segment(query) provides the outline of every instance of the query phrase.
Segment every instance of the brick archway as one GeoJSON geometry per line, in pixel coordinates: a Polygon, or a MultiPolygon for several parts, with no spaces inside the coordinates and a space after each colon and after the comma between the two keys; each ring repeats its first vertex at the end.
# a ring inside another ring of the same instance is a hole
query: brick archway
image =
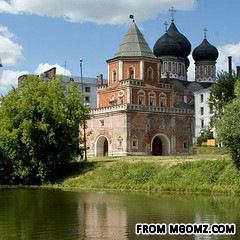
{"type": "Polygon", "coordinates": [[[170,142],[167,136],[163,134],[157,134],[152,138],[151,145],[151,151],[152,155],[157,156],[163,156],[170,155],[170,142]]]}
{"type": "Polygon", "coordinates": [[[95,156],[98,157],[104,156],[108,156],[109,148],[109,142],[106,136],[102,135],[100,136],[96,139],[95,146],[95,156]]]}

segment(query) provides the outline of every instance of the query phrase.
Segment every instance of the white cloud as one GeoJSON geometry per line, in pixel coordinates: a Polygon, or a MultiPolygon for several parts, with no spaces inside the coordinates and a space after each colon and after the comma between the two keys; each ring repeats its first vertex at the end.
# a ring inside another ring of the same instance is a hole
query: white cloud
{"type": "Polygon", "coordinates": [[[6,66],[13,66],[17,65],[19,61],[24,59],[22,51],[23,51],[23,47],[17,43],[16,43],[11,39],[15,37],[15,35],[9,31],[7,27],[5,26],[0,25],[0,55],[2,62],[3,65],[6,66]]]}
{"type": "Polygon", "coordinates": [[[52,65],[48,63],[43,63],[39,64],[39,65],[35,71],[35,74],[39,75],[44,72],[54,67],[56,67],[56,74],[63,75],[71,75],[71,72],[68,70],[62,67],[58,64],[57,63],[52,65]]]}
{"type": "Polygon", "coordinates": [[[15,35],[9,31],[7,26],[4,26],[0,25],[0,33],[1,33],[3,37],[10,39],[14,37],[15,37],[15,35]]]}
{"type": "Polygon", "coordinates": [[[233,70],[236,70],[236,66],[239,65],[240,65],[240,42],[237,43],[229,44],[228,44],[218,47],[219,54],[219,58],[217,60],[217,72],[222,71],[220,70],[228,71],[228,56],[232,56],[232,64],[233,70]]]}
{"type": "Polygon", "coordinates": [[[196,0],[130,0],[89,0],[48,0],[0,0],[0,12],[3,12],[15,14],[34,14],[42,16],[55,17],[61,17],[71,22],[92,22],[100,24],[122,24],[129,21],[128,16],[134,13],[137,21],[140,22],[150,18],[155,18],[158,14],[167,12],[170,7],[173,6],[177,9],[182,10],[190,10],[194,8],[196,4],[196,0]]]}
{"type": "Polygon", "coordinates": [[[18,77],[22,75],[29,74],[29,72],[25,71],[18,71],[4,70],[0,79],[0,93],[3,94],[7,93],[11,88],[11,86],[17,87],[18,83],[18,77]]]}

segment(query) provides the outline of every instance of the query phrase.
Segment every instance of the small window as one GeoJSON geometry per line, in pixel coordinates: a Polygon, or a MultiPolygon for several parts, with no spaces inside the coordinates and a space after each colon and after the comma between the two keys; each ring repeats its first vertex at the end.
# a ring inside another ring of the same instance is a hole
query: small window
{"type": "Polygon", "coordinates": [[[85,92],[89,92],[90,93],[91,92],[91,88],[89,87],[85,87],[85,92]]]}
{"type": "Polygon", "coordinates": [[[184,148],[188,148],[188,142],[184,142],[184,148]]]}
{"type": "Polygon", "coordinates": [[[138,140],[134,139],[133,142],[133,147],[137,147],[138,140]]]}
{"type": "Polygon", "coordinates": [[[135,76],[135,71],[133,67],[130,67],[129,72],[129,77],[130,79],[134,79],[135,78],[134,74],[135,76]]]}
{"type": "Polygon", "coordinates": [[[200,75],[200,67],[198,65],[197,70],[197,77],[201,76],[200,75]]]}
{"type": "Polygon", "coordinates": [[[135,134],[132,138],[132,148],[137,149],[138,149],[138,139],[136,135],[135,134]]]}
{"type": "Polygon", "coordinates": [[[85,98],[85,102],[88,103],[90,103],[90,96],[86,96],[85,98]]]}
{"type": "Polygon", "coordinates": [[[167,72],[167,62],[164,62],[164,72],[167,72]]]}
{"type": "Polygon", "coordinates": [[[203,119],[199,120],[201,121],[201,128],[204,128],[204,120],[203,119]]]}
{"type": "Polygon", "coordinates": [[[175,67],[175,62],[172,62],[172,71],[174,74],[176,70],[175,67]]]}
{"type": "Polygon", "coordinates": [[[204,97],[202,93],[200,96],[200,102],[203,103],[204,99],[204,97]]]}
{"type": "Polygon", "coordinates": [[[202,106],[200,109],[200,114],[203,115],[204,115],[204,108],[202,106]]]}
{"type": "Polygon", "coordinates": [[[168,62],[168,72],[171,72],[171,62],[168,62]]]}
{"type": "Polygon", "coordinates": [[[138,93],[138,104],[141,105],[145,105],[145,92],[143,90],[139,90],[138,93]]]}
{"type": "Polygon", "coordinates": [[[153,80],[153,72],[152,68],[149,68],[148,71],[148,80],[151,81],[153,80]]]}
{"type": "Polygon", "coordinates": [[[167,104],[166,103],[167,97],[166,99],[166,94],[164,93],[160,93],[159,98],[160,107],[166,107],[167,104]]]}
{"type": "Polygon", "coordinates": [[[100,127],[104,127],[104,120],[100,120],[99,123],[100,121],[100,127]]]}
{"type": "Polygon", "coordinates": [[[178,66],[178,73],[181,74],[181,63],[179,63],[178,66]]]}
{"type": "Polygon", "coordinates": [[[204,66],[204,75],[207,75],[207,68],[208,67],[204,66]]]}
{"type": "Polygon", "coordinates": [[[112,74],[112,78],[114,82],[117,80],[117,74],[116,70],[113,70],[112,74]]]}

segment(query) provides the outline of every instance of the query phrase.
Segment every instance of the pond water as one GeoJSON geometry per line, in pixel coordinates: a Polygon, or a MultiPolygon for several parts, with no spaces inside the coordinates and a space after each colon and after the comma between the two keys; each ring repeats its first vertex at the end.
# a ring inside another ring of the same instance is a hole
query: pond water
{"type": "Polygon", "coordinates": [[[127,193],[85,192],[75,192],[54,190],[12,189],[0,190],[0,240],[61,240],[108,239],[181,239],[186,240],[190,239],[194,240],[225,239],[240,239],[240,196],[209,195],[187,194],[156,194],[152,195],[127,193]],[[231,236],[223,235],[175,235],[153,236],[135,235],[135,223],[164,223],[168,224],[173,223],[236,223],[236,234],[231,236]]]}

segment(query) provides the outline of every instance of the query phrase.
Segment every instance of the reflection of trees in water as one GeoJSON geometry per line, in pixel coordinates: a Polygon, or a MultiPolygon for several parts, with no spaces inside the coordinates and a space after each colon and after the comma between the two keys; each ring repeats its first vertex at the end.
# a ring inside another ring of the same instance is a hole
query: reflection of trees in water
{"type": "Polygon", "coordinates": [[[77,230],[74,234],[73,226],[77,224],[78,219],[75,210],[72,206],[72,194],[69,193],[64,195],[59,191],[47,190],[27,190],[22,189],[18,190],[0,190],[0,240],[7,240],[5,239],[18,240],[27,239],[31,240],[40,239],[38,240],[74,239],[80,239],[77,230]]]}
{"type": "MultiPolygon", "coordinates": [[[[135,236],[135,223],[197,223],[201,222],[210,224],[217,223],[236,223],[237,229],[240,227],[240,213],[238,210],[240,203],[240,197],[236,196],[185,194],[158,194],[148,195],[144,194],[110,193],[100,193],[68,192],[49,190],[0,190],[0,240],[4,240],[8,239],[15,240],[31,239],[46,240],[80,240],[97,238],[100,239],[159,239],[159,236],[135,236]]],[[[184,235],[173,238],[170,236],[164,236],[163,240],[176,239],[184,240],[233,239],[240,239],[240,233],[238,230],[235,236],[188,236],[184,235]]]]}

